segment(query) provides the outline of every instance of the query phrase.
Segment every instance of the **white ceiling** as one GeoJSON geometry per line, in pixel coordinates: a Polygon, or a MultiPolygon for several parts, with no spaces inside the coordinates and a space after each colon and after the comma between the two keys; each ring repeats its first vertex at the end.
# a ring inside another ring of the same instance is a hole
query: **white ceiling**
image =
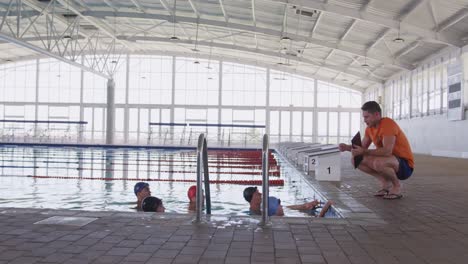
{"type": "Polygon", "coordinates": [[[468,43],[468,0],[311,0],[176,0],[83,0],[0,0],[0,64],[12,60],[26,59],[32,56],[52,56],[84,65],[86,69],[108,74],[110,70],[108,53],[168,54],[225,60],[264,66],[325,80],[360,90],[383,82],[396,73],[414,69],[420,61],[446,47],[462,47],[468,43]],[[96,55],[96,60],[87,62],[75,61],[81,54],[96,55]],[[170,40],[174,35],[179,39],[170,40]]]}

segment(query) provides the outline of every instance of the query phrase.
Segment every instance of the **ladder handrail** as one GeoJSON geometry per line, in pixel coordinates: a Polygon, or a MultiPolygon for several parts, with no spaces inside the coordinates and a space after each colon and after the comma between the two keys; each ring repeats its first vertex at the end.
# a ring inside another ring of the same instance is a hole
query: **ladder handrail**
{"type": "Polygon", "coordinates": [[[269,138],[267,134],[264,134],[263,138],[262,155],[262,217],[261,222],[258,224],[262,226],[266,226],[270,225],[269,221],[268,210],[269,184],[269,166],[268,162],[269,158],[269,138]]]}
{"type": "Polygon", "coordinates": [[[207,214],[211,214],[211,203],[209,183],[208,159],[207,148],[207,142],[204,134],[203,133],[199,135],[197,150],[197,164],[196,175],[197,179],[196,210],[196,219],[193,221],[196,223],[201,223],[201,216],[203,208],[203,192],[202,183],[203,179],[202,172],[203,171],[205,186],[206,198],[207,214]]]}

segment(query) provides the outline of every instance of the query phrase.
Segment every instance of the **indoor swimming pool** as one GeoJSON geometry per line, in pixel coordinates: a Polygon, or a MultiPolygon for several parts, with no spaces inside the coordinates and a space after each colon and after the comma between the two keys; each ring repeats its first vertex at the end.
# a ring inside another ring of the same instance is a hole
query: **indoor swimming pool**
{"type": "MultiPolygon", "coordinates": [[[[187,189],[196,183],[196,149],[184,149],[168,148],[164,149],[77,147],[11,146],[1,146],[0,151],[1,155],[0,166],[0,207],[41,208],[104,211],[135,211],[136,198],[133,192],[133,186],[138,181],[147,181],[150,185],[152,195],[162,199],[166,208],[166,212],[183,213],[190,213],[188,206],[187,189]]],[[[246,186],[257,185],[261,191],[261,150],[215,149],[208,151],[208,160],[212,207],[212,214],[221,215],[249,215],[249,206],[241,194],[246,186]]],[[[273,152],[269,156],[270,186],[270,195],[280,198],[283,206],[307,202],[320,197],[299,172],[273,152]]],[[[310,212],[300,212],[284,207],[285,215],[297,217],[310,216],[310,212]]],[[[337,217],[332,210],[326,217],[337,217]]]]}

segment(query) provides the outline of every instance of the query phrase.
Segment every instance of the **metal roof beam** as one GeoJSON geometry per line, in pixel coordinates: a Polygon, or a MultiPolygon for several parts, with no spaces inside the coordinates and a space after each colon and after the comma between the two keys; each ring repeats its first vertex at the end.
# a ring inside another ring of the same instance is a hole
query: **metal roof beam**
{"type": "Polygon", "coordinates": [[[363,11],[368,11],[369,8],[371,3],[373,0],[366,0],[368,1],[364,4],[363,5],[360,10],[363,11]]]}
{"type": "Polygon", "coordinates": [[[431,16],[434,22],[435,28],[434,26],[435,31],[438,31],[438,28],[439,22],[436,16],[436,12],[432,3],[430,1],[426,3],[428,4],[430,10],[431,16]]]}
{"type": "Polygon", "coordinates": [[[4,34],[0,32],[0,39],[16,45],[20,47],[29,49],[41,54],[42,54],[48,57],[53,58],[66,63],[82,69],[86,71],[91,72],[105,78],[109,79],[112,78],[108,75],[98,71],[97,70],[71,60],[65,58],[56,54],[43,49],[26,42],[23,41],[4,34]]]}
{"type": "MultiPolygon", "coordinates": [[[[359,72],[349,70],[346,66],[331,64],[322,63],[317,61],[302,57],[301,58],[292,56],[285,55],[285,57],[292,61],[301,62],[324,68],[329,70],[338,71],[342,71],[342,72],[356,77],[366,79],[371,82],[381,83],[385,80],[377,78],[364,78],[367,76],[359,72]]],[[[198,46],[214,47],[222,49],[227,49],[231,50],[242,51],[251,53],[274,57],[278,57],[278,52],[276,51],[256,49],[257,48],[249,48],[244,46],[221,43],[202,41],[198,41],[198,46]]],[[[148,41],[168,43],[175,43],[180,44],[193,45],[195,41],[187,40],[182,40],[174,41],[166,38],[160,37],[136,36],[129,38],[122,36],[120,38],[125,38],[132,41],[148,41]]]]}
{"type": "Polygon", "coordinates": [[[323,14],[320,12],[318,15],[316,20],[310,32],[309,37],[310,38],[314,37],[314,35],[319,24],[323,14]]]}
{"type": "Polygon", "coordinates": [[[399,20],[403,22],[403,21],[409,17],[411,13],[412,13],[417,9],[423,4],[427,2],[427,0],[416,0],[412,2],[406,7],[404,12],[399,16],[399,20]]]}
{"type": "Polygon", "coordinates": [[[166,0],[160,0],[161,3],[166,11],[168,11],[171,16],[173,15],[174,10],[172,10],[169,6],[169,5],[166,0]]]}
{"type": "Polygon", "coordinates": [[[138,0],[130,0],[135,6],[139,11],[144,13],[145,11],[145,9],[144,8],[138,0]]]}
{"type": "MultiPolygon", "coordinates": [[[[40,12],[39,12],[35,10],[27,11],[26,10],[22,10],[21,13],[22,18],[34,17],[35,16],[40,15],[40,12]]],[[[8,12],[4,11],[0,11],[0,17],[16,17],[18,14],[17,10],[11,10],[8,12]]]]}
{"type": "Polygon", "coordinates": [[[229,20],[229,18],[225,9],[223,2],[223,0],[219,0],[220,7],[221,9],[226,22],[230,21],[229,20]]]}
{"type": "Polygon", "coordinates": [[[283,17],[281,31],[281,36],[280,34],[281,38],[283,35],[287,25],[286,26],[287,16],[287,5],[288,7],[287,3],[284,8],[283,17]]]}
{"type": "MultiPolygon", "coordinates": [[[[328,41],[311,38],[307,36],[299,35],[292,33],[288,33],[288,36],[296,41],[308,42],[311,44],[341,51],[353,55],[366,56],[371,59],[394,65],[402,69],[409,70],[414,69],[414,66],[408,63],[388,57],[384,57],[378,54],[368,54],[367,49],[361,50],[338,44],[331,43],[328,41]]],[[[254,27],[250,25],[228,22],[224,22],[217,20],[212,20],[200,18],[198,23],[205,25],[209,25],[217,27],[225,27],[242,31],[256,32],[257,34],[261,34],[280,37],[282,33],[280,31],[270,28],[266,28],[254,27]]],[[[116,13],[107,11],[86,11],[81,14],[87,16],[100,17],[104,18],[108,16],[112,16],[136,18],[153,19],[171,21],[171,17],[167,15],[145,13],[127,12],[120,12],[116,13]]],[[[198,19],[191,17],[181,17],[177,16],[177,21],[196,24],[198,19]]]]}
{"type": "Polygon", "coordinates": [[[352,23],[350,24],[341,37],[339,41],[341,43],[349,34],[352,29],[356,24],[357,20],[353,19],[352,23]]]}
{"type": "Polygon", "coordinates": [[[468,16],[468,8],[466,8],[464,9],[459,11],[454,15],[448,18],[439,25],[437,31],[440,32],[445,30],[449,28],[463,19],[468,16]]]}
{"type": "Polygon", "coordinates": [[[192,0],[188,0],[188,1],[190,5],[197,17],[200,17],[201,14],[200,13],[194,2],[192,0]]]}
{"type": "Polygon", "coordinates": [[[110,1],[112,0],[103,0],[103,2],[113,9],[115,10],[113,11],[117,11],[119,9],[110,1]]]}
{"type": "MultiPolygon", "coordinates": [[[[40,5],[39,2],[31,0],[22,0],[22,3],[39,12],[42,13],[49,15],[52,15],[47,8],[44,8],[48,5],[40,5]]],[[[67,27],[69,23],[68,22],[68,21],[61,16],[54,16],[54,20],[57,21],[63,25],[67,27]]],[[[79,30],[78,34],[86,38],[87,38],[91,37],[80,31],[79,30]]]]}
{"type": "Polygon", "coordinates": [[[417,40],[410,45],[405,48],[401,51],[396,54],[395,57],[396,58],[398,58],[406,54],[407,54],[416,48],[420,45],[420,41],[418,40],[417,40]]]}
{"type": "MultiPolygon", "coordinates": [[[[256,29],[256,23],[255,6],[255,0],[251,0],[252,16],[253,25],[256,29]]],[[[254,31],[254,35],[255,43],[256,48],[258,48],[258,40],[256,31],[254,31]]]]}
{"type": "MultiPolygon", "coordinates": [[[[326,13],[334,14],[351,18],[361,21],[382,26],[388,28],[399,30],[401,25],[401,30],[420,37],[425,41],[441,43],[452,46],[460,47],[463,46],[463,42],[454,34],[444,33],[438,32],[420,27],[404,22],[400,22],[400,19],[406,17],[408,11],[397,19],[388,18],[357,9],[342,6],[331,3],[323,3],[313,0],[304,1],[302,0],[264,0],[269,2],[293,5],[302,5],[303,9],[310,9],[320,11],[326,13]]],[[[419,1],[423,2],[428,0],[419,0],[413,5],[413,9],[409,8],[411,12],[420,5],[419,1]]]]}
{"type": "Polygon", "coordinates": [[[377,38],[373,43],[369,45],[367,49],[368,51],[375,47],[379,42],[385,38],[385,37],[391,30],[392,29],[388,28],[386,29],[382,32],[381,32],[377,38]]]}
{"type": "MultiPolygon", "coordinates": [[[[228,16],[224,6],[223,0],[219,0],[220,7],[222,11],[226,24],[227,23],[229,22],[229,16],[228,16]]],[[[228,28],[228,29],[230,33],[231,42],[234,44],[235,44],[235,40],[233,36],[234,34],[230,28],[228,28]]]]}
{"type": "Polygon", "coordinates": [[[129,46],[125,41],[116,38],[116,36],[110,31],[112,30],[108,29],[95,20],[95,18],[91,18],[82,14],[73,3],[70,2],[70,0],[56,0],[68,9],[88,22],[96,27],[106,35],[110,37],[118,42],[127,48],[131,50],[135,50],[129,46]]]}

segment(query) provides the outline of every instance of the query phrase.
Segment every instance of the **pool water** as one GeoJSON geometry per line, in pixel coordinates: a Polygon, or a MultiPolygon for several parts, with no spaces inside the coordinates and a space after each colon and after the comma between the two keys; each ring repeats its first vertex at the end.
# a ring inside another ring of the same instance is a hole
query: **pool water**
{"type": "MultiPolygon", "coordinates": [[[[136,198],[133,192],[133,186],[138,181],[148,181],[153,196],[157,196],[163,200],[167,212],[188,213],[187,189],[196,183],[196,150],[178,149],[145,149],[125,148],[119,149],[68,147],[48,147],[2,146],[0,150],[1,155],[0,166],[0,207],[42,208],[108,211],[135,211],[136,198]]],[[[224,150],[209,150],[209,163],[210,180],[226,182],[210,184],[212,207],[212,214],[231,215],[247,215],[249,206],[242,196],[243,191],[248,185],[237,183],[248,181],[261,181],[261,151],[224,149],[224,150]]],[[[273,152],[270,156],[270,180],[284,180],[284,186],[270,186],[270,195],[280,198],[283,206],[307,202],[318,196],[301,175],[273,152]]],[[[285,216],[310,216],[309,212],[301,212],[284,207],[285,216]]],[[[327,217],[337,217],[331,211],[327,217]]]]}

